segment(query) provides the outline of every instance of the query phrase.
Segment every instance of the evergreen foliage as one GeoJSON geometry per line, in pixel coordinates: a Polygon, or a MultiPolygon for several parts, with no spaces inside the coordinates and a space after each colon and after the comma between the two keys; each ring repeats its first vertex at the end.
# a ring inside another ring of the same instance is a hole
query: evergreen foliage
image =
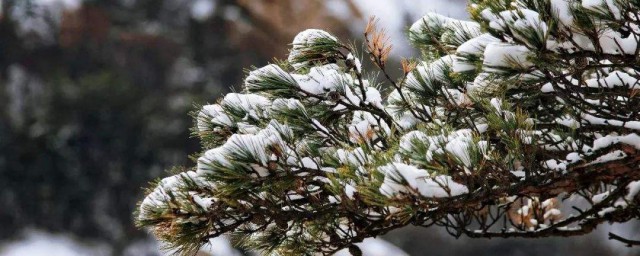
{"type": "Polygon", "coordinates": [[[357,255],[359,250],[351,244],[407,225],[444,227],[454,236],[487,237],[533,237],[585,235],[602,222],[625,222],[640,217],[638,193],[640,189],[640,117],[638,54],[640,1],[630,0],[473,0],[469,7],[473,21],[461,21],[430,13],[410,27],[409,40],[423,52],[422,61],[403,60],[403,76],[395,79],[388,74],[386,65],[391,47],[383,31],[378,30],[373,19],[365,30],[366,53],[384,77],[379,83],[367,78],[354,47],[343,43],[325,31],[305,30],[295,37],[289,60],[250,71],[241,93],[228,94],[216,104],[204,106],[195,116],[197,124],[193,134],[201,139],[204,148],[195,167],[154,183],[136,215],[139,226],[151,228],[157,237],[181,254],[192,254],[210,238],[227,233],[241,247],[282,255],[330,254],[345,247],[357,255]]]}

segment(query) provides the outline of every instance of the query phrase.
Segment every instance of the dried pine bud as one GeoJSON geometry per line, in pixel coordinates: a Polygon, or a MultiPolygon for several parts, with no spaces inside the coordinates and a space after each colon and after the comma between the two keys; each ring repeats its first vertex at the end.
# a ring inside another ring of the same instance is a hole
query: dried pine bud
{"type": "Polygon", "coordinates": [[[286,220],[280,218],[276,218],[275,221],[276,225],[281,229],[286,229],[288,228],[288,224],[286,220]]]}
{"type": "Polygon", "coordinates": [[[278,165],[277,161],[268,161],[267,166],[268,170],[271,171],[276,171],[278,167],[278,165]]]}
{"type": "Polygon", "coordinates": [[[356,245],[351,245],[348,250],[349,250],[349,253],[353,256],[362,256],[363,254],[360,248],[356,245]]]}

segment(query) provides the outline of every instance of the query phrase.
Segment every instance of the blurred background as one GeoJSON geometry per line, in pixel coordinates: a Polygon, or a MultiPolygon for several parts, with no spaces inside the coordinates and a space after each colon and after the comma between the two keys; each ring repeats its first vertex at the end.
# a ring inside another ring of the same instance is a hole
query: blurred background
{"type": "MultiPolygon", "coordinates": [[[[430,10],[461,19],[467,19],[464,0],[164,0],[0,0],[0,256],[159,255],[157,243],[146,233],[135,228],[132,223],[132,214],[149,181],[165,175],[172,166],[194,164],[189,157],[200,152],[198,141],[189,136],[193,122],[189,114],[198,105],[215,102],[223,93],[239,90],[246,67],[266,65],[273,58],[285,59],[292,38],[300,31],[310,27],[324,29],[344,40],[360,42],[367,16],[376,15],[392,37],[395,58],[417,54],[408,44],[404,34],[406,27],[430,10]]],[[[602,227],[589,236],[576,238],[524,240],[488,240],[454,239],[438,229],[407,228],[392,232],[382,238],[391,243],[365,243],[362,247],[371,247],[369,255],[398,255],[398,251],[381,250],[394,244],[410,255],[561,255],[640,255],[640,251],[626,248],[621,244],[606,240],[606,230],[615,229],[620,235],[639,236],[637,224],[602,227]]],[[[223,238],[201,255],[239,255],[223,238]]]]}

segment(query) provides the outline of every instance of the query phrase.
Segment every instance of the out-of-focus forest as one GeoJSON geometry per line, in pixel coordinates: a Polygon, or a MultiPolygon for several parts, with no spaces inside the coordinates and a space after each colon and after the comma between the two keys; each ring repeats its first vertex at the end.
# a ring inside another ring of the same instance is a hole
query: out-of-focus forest
{"type": "MultiPolygon", "coordinates": [[[[0,192],[0,239],[10,239],[26,227],[72,233],[82,238],[106,241],[119,252],[133,240],[147,236],[132,225],[132,211],[144,193],[141,188],[173,166],[192,164],[187,156],[199,151],[198,141],[190,137],[191,118],[188,114],[195,104],[214,102],[218,96],[241,84],[245,68],[255,65],[264,65],[273,57],[284,57],[291,39],[300,30],[307,27],[320,27],[349,38],[348,20],[336,17],[319,1],[250,1],[246,0],[194,1],[160,0],[120,1],[99,1],[3,0],[0,24],[0,117],[0,192]]],[[[348,5],[346,10],[355,14],[348,19],[362,19],[355,6],[348,5]]]]}
{"type": "MultiPolygon", "coordinates": [[[[29,230],[66,234],[85,242],[95,242],[108,246],[111,255],[126,255],[132,244],[150,240],[150,235],[133,227],[132,214],[147,182],[163,174],[176,165],[190,166],[193,162],[188,156],[200,152],[198,141],[189,136],[193,121],[189,114],[198,105],[214,102],[222,94],[240,88],[245,68],[267,64],[273,57],[285,58],[290,42],[297,32],[309,28],[324,29],[344,39],[359,42],[366,17],[371,14],[381,16],[381,26],[388,26],[398,54],[412,54],[400,30],[429,10],[464,18],[465,1],[306,0],[0,0],[0,256],[3,244],[18,239],[29,230]]],[[[607,241],[603,234],[567,240],[549,239],[531,241],[517,240],[455,240],[436,230],[408,228],[384,236],[411,255],[431,254],[530,255],[572,253],[583,255],[633,254],[607,241]]]]}

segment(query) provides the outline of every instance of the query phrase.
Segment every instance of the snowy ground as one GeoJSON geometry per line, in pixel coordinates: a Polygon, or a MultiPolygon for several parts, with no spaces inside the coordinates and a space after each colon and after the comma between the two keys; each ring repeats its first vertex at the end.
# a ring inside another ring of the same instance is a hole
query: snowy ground
{"type": "Polygon", "coordinates": [[[24,231],[22,240],[8,242],[0,245],[0,256],[84,256],[88,255],[105,256],[110,254],[110,250],[108,246],[101,244],[84,244],[79,242],[70,236],[59,234],[51,234],[34,230],[24,231]]]}
{"type": "MultiPolygon", "coordinates": [[[[97,256],[107,256],[112,254],[111,250],[107,244],[88,244],[80,242],[72,236],[64,234],[53,234],[35,230],[28,230],[23,233],[22,239],[0,244],[0,256],[84,256],[88,255],[97,256]]],[[[359,244],[365,256],[383,256],[387,255],[404,256],[408,255],[392,244],[381,239],[376,239],[370,238],[359,244]]],[[[203,255],[220,256],[241,256],[242,254],[233,248],[227,239],[221,237],[210,240],[210,244],[205,245],[202,250],[203,255]]],[[[160,251],[156,242],[152,241],[142,241],[131,244],[124,252],[124,256],[152,256],[169,255],[160,251]]],[[[348,256],[350,255],[346,249],[337,253],[336,256],[348,256]]]]}
{"type": "MultiPolygon", "coordinates": [[[[97,256],[108,256],[112,254],[111,248],[105,244],[95,243],[91,244],[83,243],[72,236],[67,234],[53,234],[37,230],[26,230],[18,240],[0,243],[0,256],[84,256],[88,255],[97,256]]],[[[606,225],[598,229],[591,237],[591,242],[602,243],[608,247],[617,255],[637,255],[638,250],[628,248],[616,241],[607,240],[606,235],[610,230],[622,236],[634,238],[638,236],[637,225],[629,224],[617,224],[612,226],[606,225]]],[[[358,244],[365,256],[383,256],[387,255],[402,256],[410,255],[392,244],[381,239],[370,238],[358,244]]],[[[137,241],[124,250],[123,256],[161,256],[167,254],[160,251],[157,241],[137,241]]],[[[203,246],[202,255],[238,256],[242,255],[239,251],[235,250],[227,240],[223,238],[211,239],[211,244],[203,246]]],[[[430,237],[424,242],[432,246],[438,244],[445,246],[455,246],[453,239],[446,239],[443,233],[444,240],[430,241],[430,237]]],[[[347,250],[342,250],[335,256],[346,256],[350,255],[347,250]]],[[[441,255],[438,250],[433,250],[433,255],[441,255]]],[[[471,246],[480,249],[476,244],[471,246]]],[[[482,255],[486,255],[482,251],[478,251],[482,255]]]]}

